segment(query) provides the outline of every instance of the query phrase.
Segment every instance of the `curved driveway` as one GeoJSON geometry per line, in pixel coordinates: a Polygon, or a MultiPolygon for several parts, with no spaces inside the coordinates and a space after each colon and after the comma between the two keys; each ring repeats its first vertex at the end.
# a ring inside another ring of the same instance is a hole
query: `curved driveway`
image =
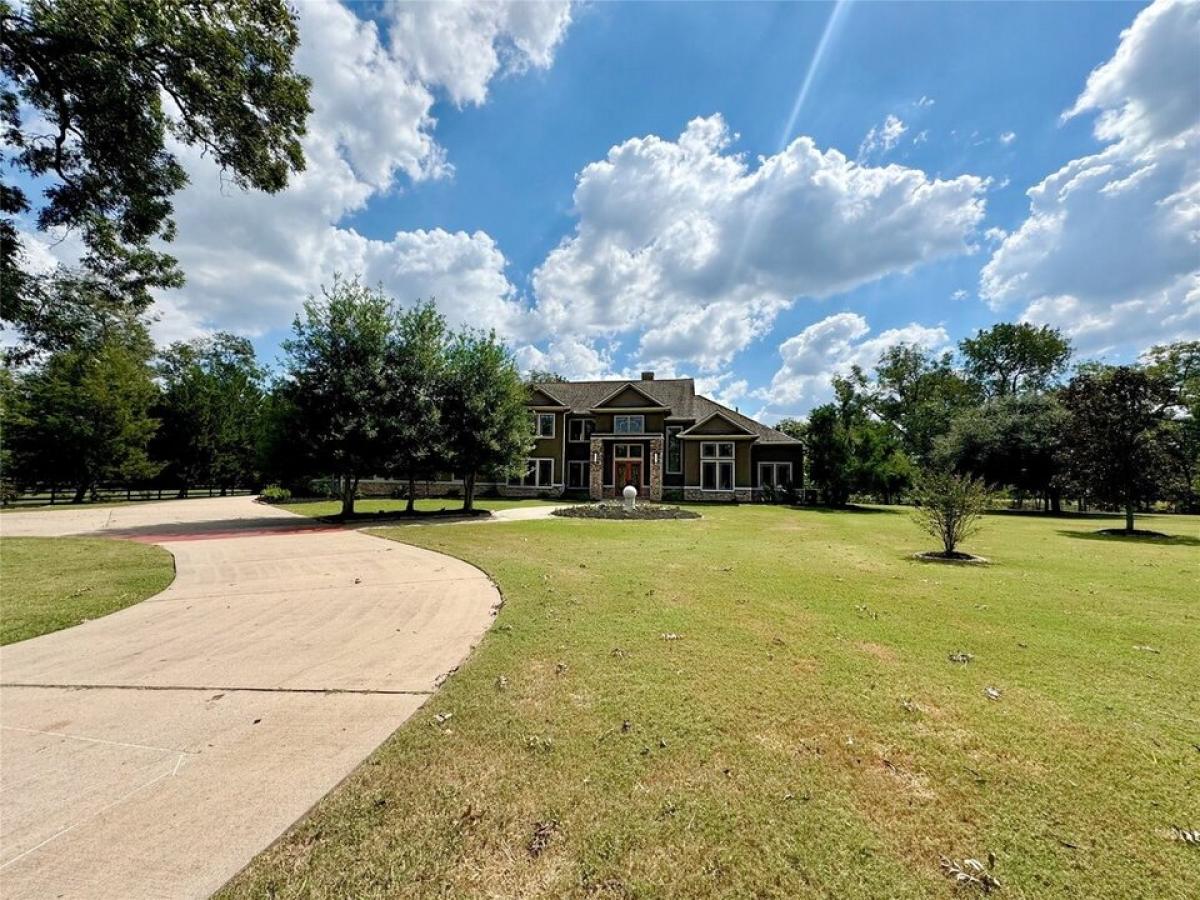
{"type": "Polygon", "coordinates": [[[436,553],[318,523],[238,496],[87,509],[3,514],[0,529],[3,536],[93,534],[159,543],[175,555],[177,578],[167,590],[142,603],[90,622],[0,649],[0,897],[203,897],[215,890],[342,779],[420,705],[486,630],[500,597],[489,579],[474,567],[436,553]]]}

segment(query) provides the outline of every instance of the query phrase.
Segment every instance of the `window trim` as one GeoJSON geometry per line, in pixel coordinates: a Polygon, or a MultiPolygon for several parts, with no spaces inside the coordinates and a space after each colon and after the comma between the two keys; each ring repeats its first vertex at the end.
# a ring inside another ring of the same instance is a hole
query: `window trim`
{"type": "Polygon", "coordinates": [[[729,493],[736,490],[736,447],[733,442],[725,441],[706,441],[701,443],[700,482],[702,491],[718,493],[729,493]],[[707,466],[711,466],[714,473],[713,486],[705,487],[705,471],[707,466]],[[721,487],[722,477],[722,468],[728,466],[729,480],[729,488],[721,487]],[[722,452],[725,447],[729,449],[728,456],[722,452]]]}
{"type": "Polygon", "coordinates": [[[535,439],[540,440],[551,440],[555,438],[556,434],[556,414],[545,412],[534,412],[534,431],[535,439]],[[542,434],[541,424],[544,417],[549,417],[551,423],[550,434],[542,434]]]}
{"type": "Polygon", "coordinates": [[[591,434],[595,429],[595,419],[590,417],[585,418],[573,418],[568,421],[568,443],[590,443],[591,434]],[[572,427],[578,424],[581,426],[581,431],[585,436],[578,438],[572,437],[572,427]],[[582,426],[591,425],[590,429],[582,426]]]}
{"type": "Polygon", "coordinates": [[[525,474],[520,476],[510,476],[507,483],[508,487],[531,488],[536,489],[550,488],[556,486],[554,479],[554,457],[527,457],[524,461],[526,465],[525,474]],[[550,473],[548,482],[543,483],[540,478],[540,465],[544,462],[550,463],[550,473]],[[523,482],[531,470],[534,477],[534,483],[530,486],[523,482]]]}
{"type": "Polygon", "coordinates": [[[645,414],[613,414],[613,434],[645,434],[645,414]],[[617,424],[620,419],[633,420],[639,420],[639,427],[637,431],[621,431],[617,424]]]}
{"type": "Polygon", "coordinates": [[[590,486],[590,461],[586,460],[567,460],[567,474],[566,487],[569,489],[588,489],[590,486]],[[579,484],[572,484],[571,474],[572,468],[576,466],[580,467],[582,472],[579,484]]]}
{"type": "Polygon", "coordinates": [[[788,473],[785,483],[789,485],[795,485],[792,478],[793,470],[793,465],[791,461],[758,461],[758,486],[761,490],[764,486],[762,475],[764,468],[768,467],[772,468],[773,473],[771,487],[778,487],[780,483],[778,476],[779,469],[785,467],[788,473]]]}
{"type": "Polygon", "coordinates": [[[683,474],[683,444],[677,435],[684,430],[684,426],[665,426],[665,449],[664,470],[665,474],[683,474]],[[670,466],[672,441],[672,432],[675,432],[674,445],[678,452],[678,465],[673,470],[670,466]]]}

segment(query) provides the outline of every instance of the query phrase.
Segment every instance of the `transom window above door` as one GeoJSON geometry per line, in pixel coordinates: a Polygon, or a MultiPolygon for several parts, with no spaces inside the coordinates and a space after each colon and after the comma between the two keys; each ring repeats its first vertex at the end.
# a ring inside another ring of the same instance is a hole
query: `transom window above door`
{"type": "Polygon", "coordinates": [[[614,447],[614,456],[618,459],[642,459],[644,447],[640,444],[616,444],[614,447]]]}
{"type": "Polygon", "coordinates": [[[571,442],[587,442],[590,438],[594,430],[594,420],[590,419],[571,419],[568,424],[568,440],[571,442]]]}
{"type": "Polygon", "coordinates": [[[614,433],[621,434],[639,434],[644,433],[644,415],[614,415],[614,433]]]}

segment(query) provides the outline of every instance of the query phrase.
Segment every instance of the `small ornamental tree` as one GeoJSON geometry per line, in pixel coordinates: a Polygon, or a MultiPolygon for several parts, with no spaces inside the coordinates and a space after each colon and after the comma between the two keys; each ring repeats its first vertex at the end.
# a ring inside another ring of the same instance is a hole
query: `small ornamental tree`
{"type": "Polygon", "coordinates": [[[980,520],[989,503],[989,494],[982,480],[941,470],[934,470],[923,474],[916,484],[913,496],[918,505],[914,514],[919,526],[942,543],[944,558],[960,558],[957,546],[979,530],[980,520]]]}

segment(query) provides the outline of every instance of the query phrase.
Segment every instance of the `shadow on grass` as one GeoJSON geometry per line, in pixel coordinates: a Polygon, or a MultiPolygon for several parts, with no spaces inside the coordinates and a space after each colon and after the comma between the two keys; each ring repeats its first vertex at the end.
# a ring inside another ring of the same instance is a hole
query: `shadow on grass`
{"type": "Polygon", "coordinates": [[[469,512],[458,507],[451,509],[427,510],[416,510],[408,513],[405,509],[355,513],[347,518],[337,514],[315,517],[316,521],[332,524],[343,525],[374,524],[396,524],[410,522],[472,520],[492,517],[492,511],[477,508],[469,512]]]}
{"type": "Polygon", "coordinates": [[[846,513],[857,514],[889,514],[894,515],[901,514],[905,510],[887,507],[869,507],[852,504],[842,507],[837,507],[814,505],[798,505],[790,507],[797,510],[827,514],[842,514],[846,513]]]}
{"type": "Polygon", "coordinates": [[[1108,541],[1128,543],[1140,543],[1158,545],[1181,546],[1200,546],[1200,537],[1184,535],[1161,535],[1106,533],[1088,531],[1060,530],[1056,533],[1063,536],[1075,539],[1098,541],[1108,541]]]}

